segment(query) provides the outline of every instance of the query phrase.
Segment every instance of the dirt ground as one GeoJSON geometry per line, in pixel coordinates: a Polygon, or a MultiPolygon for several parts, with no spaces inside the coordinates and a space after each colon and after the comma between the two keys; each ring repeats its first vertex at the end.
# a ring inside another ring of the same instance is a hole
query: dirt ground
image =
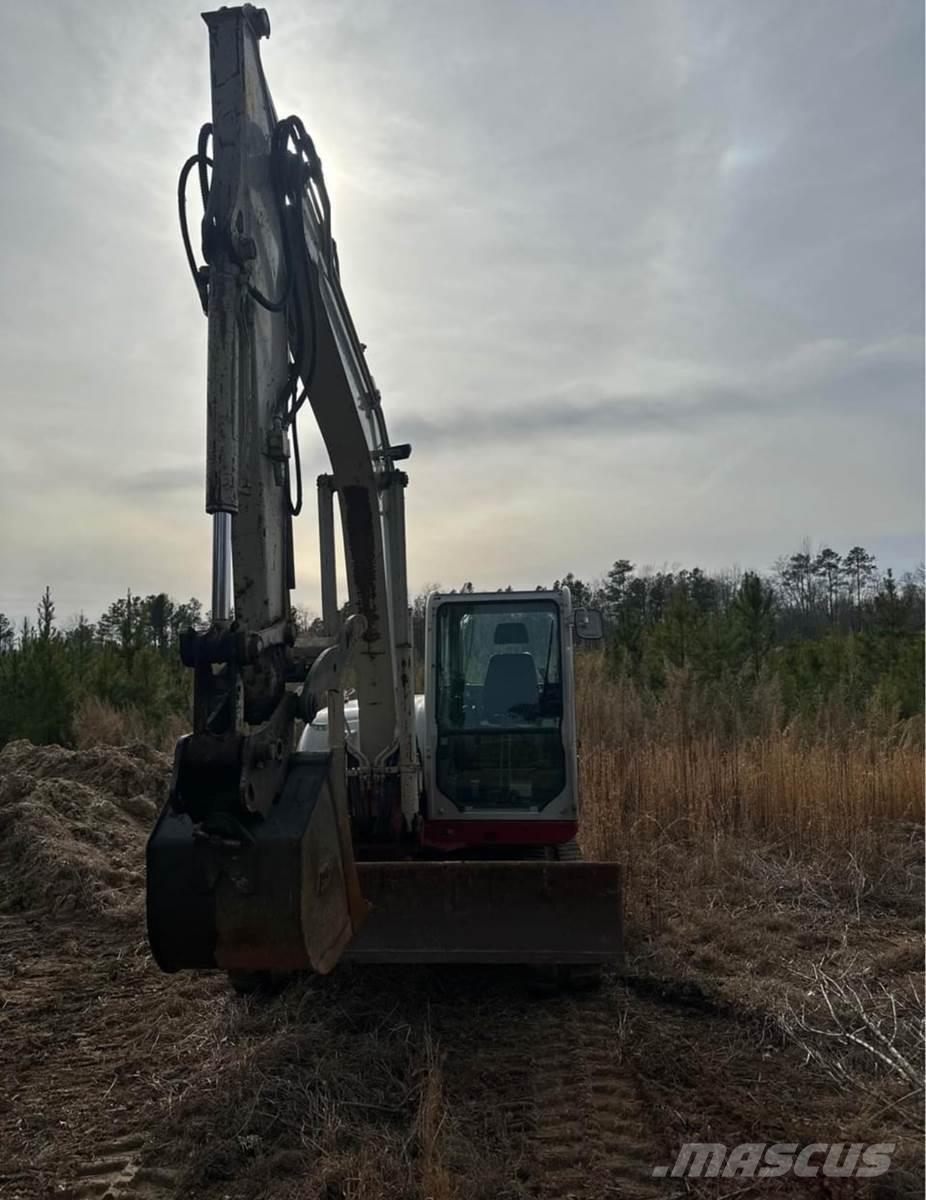
{"type": "Polygon", "coordinates": [[[922,980],[921,828],[895,829],[892,878],[842,877],[766,852],[720,850],[710,869],[693,872],[667,853],[648,874],[633,873],[627,962],[595,991],[535,998],[516,969],[343,967],[327,978],[299,978],[273,997],[237,998],[220,975],[162,976],[148,956],[143,922],[143,847],[166,781],[167,758],[143,746],[74,752],[13,743],[0,753],[0,1193],[13,1200],[37,1197],[379,1200],[633,1197],[783,1195],[922,1195],[922,980]],[[895,1142],[893,1168],[876,1180],[653,1179],[653,1166],[672,1164],[682,1142],[895,1142]]]}

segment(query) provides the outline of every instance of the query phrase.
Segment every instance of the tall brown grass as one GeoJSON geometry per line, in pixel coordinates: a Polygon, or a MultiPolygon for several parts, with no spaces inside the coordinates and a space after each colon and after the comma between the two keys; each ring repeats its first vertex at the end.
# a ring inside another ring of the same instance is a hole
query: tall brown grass
{"type": "Polygon", "coordinates": [[[651,843],[704,845],[725,837],[776,844],[788,852],[803,854],[858,854],[887,826],[923,820],[924,774],[921,721],[901,721],[873,704],[861,720],[853,720],[837,704],[799,721],[786,721],[773,681],[759,681],[745,703],[701,689],[684,671],[674,672],[662,696],[647,694],[630,681],[609,678],[603,654],[582,654],[578,666],[578,711],[584,847],[596,857],[621,859],[651,843]]]}
{"type": "Polygon", "coordinates": [[[74,743],[79,750],[99,745],[122,746],[142,742],[165,752],[172,752],[178,738],[189,731],[189,719],[178,714],[169,714],[156,730],[152,728],[150,720],[139,710],[130,706],[118,708],[94,696],[87,696],[82,699],[75,714],[73,723],[74,743]]]}

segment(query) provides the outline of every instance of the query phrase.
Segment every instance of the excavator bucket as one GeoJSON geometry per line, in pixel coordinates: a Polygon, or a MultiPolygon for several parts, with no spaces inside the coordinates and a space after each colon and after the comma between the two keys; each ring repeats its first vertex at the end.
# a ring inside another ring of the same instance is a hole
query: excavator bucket
{"type": "Polygon", "coordinates": [[[581,964],[619,960],[622,950],[621,867],[611,862],[445,861],[359,862],[360,887],[371,906],[369,918],[345,952],[344,959],[363,962],[434,963],[581,964]]]}
{"type": "MultiPolygon", "coordinates": [[[[235,836],[209,834],[168,801],[149,840],[147,851],[147,910],[149,939],[156,962],[166,972],[194,968],[219,968],[238,972],[311,968],[324,974],[331,970],[362,923],[367,907],[361,896],[346,826],[339,816],[330,787],[328,754],[293,756],[279,799],[265,817],[241,826],[235,836]]],[[[173,796],[182,760],[179,747],[173,796]]]]}

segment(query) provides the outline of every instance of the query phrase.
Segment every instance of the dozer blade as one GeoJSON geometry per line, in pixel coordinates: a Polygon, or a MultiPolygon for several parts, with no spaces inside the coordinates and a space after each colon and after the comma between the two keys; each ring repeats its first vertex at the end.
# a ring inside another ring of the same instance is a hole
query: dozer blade
{"type": "Polygon", "coordinates": [[[363,927],[344,954],[345,960],[366,962],[554,964],[600,963],[619,959],[622,952],[621,869],[614,863],[486,861],[401,862],[358,862],[361,888],[372,909],[363,927]]]}
{"type": "MultiPolygon", "coordinates": [[[[291,970],[311,967],[322,974],[331,970],[360,925],[367,909],[360,893],[349,840],[334,803],[329,782],[329,755],[293,755],[281,795],[265,817],[241,827],[241,837],[213,837],[196,829],[189,817],[167,803],[149,840],[147,851],[147,909],[149,940],[155,960],[164,971],[216,967],[232,971],[291,970]]],[[[179,751],[176,771],[182,770],[179,751]]]]}

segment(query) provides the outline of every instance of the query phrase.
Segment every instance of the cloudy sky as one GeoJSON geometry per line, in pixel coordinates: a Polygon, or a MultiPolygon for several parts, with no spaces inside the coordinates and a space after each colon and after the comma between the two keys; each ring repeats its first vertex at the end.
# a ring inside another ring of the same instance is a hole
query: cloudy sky
{"type": "MultiPolygon", "coordinates": [[[[596,577],[618,556],[641,563],[766,566],[806,538],[844,550],[858,541],[901,570],[922,559],[923,19],[919,0],[574,0],[273,1],[263,59],[278,111],[301,113],[325,161],[347,297],[383,396],[393,441],[413,441],[409,501],[410,584],[535,585],[569,571],[596,577]]],[[[21,618],[49,582],[62,616],[84,609],[90,617],[124,589],[208,598],[209,522],[203,511],[205,324],[183,260],[175,214],[176,175],[209,111],[207,36],[197,4],[182,0],[35,0],[5,7],[0,56],[0,253],[0,610],[21,618]]],[[[308,512],[297,534],[300,602],[317,608],[314,517],[308,512]]],[[[318,447],[308,454],[308,478],[324,466],[318,447]]]]}

